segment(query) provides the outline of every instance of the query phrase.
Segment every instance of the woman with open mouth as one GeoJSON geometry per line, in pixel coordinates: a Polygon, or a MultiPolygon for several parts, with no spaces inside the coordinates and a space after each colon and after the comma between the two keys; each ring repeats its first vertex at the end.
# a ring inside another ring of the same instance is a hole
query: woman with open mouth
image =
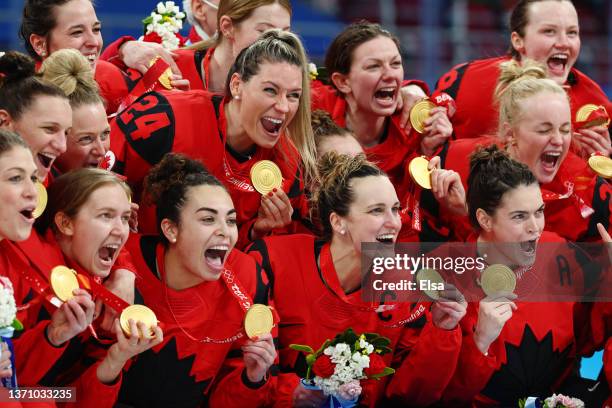
{"type": "MultiPolygon", "coordinates": [[[[102,23],[98,20],[92,0],[55,0],[45,1],[27,0],[24,5],[23,16],[20,29],[20,36],[29,55],[39,63],[59,49],[70,48],[76,49],[87,59],[93,70],[95,79],[99,84],[102,96],[107,103],[106,110],[109,115],[114,114],[123,100],[135,85],[135,81],[113,64],[99,59],[103,44],[101,29],[102,23]]],[[[128,62],[133,69],[148,67],[150,62],[155,56],[160,55],[171,64],[174,64],[172,57],[161,45],[131,41],[130,46],[132,59],[128,62]]],[[[170,79],[182,87],[180,76],[176,75],[170,79]]],[[[174,65],[174,71],[178,72],[174,65]]]]}
{"type": "MultiPolygon", "coordinates": [[[[279,381],[277,402],[279,406],[313,407],[322,404],[325,399],[321,391],[305,390],[298,380],[304,376],[305,356],[289,348],[290,343],[307,344],[316,349],[325,341],[350,327],[357,333],[374,332],[389,338],[396,356],[407,351],[407,357],[396,366],[394,378],[374,382],[363,390],[358,406],[384,406],[384,390],[387,386],[387,397],[394,400],[409,401],[416,406],[426,406],[438,400],[452,373],[459,348],[460,333],[457,324],[465,312],[465,303],[451,299],[432,305],[432,316],[407,302],[379,307],[385,302],[381,299],[373,303],[364,301],[363,296],[368,289],[362,285],[362,243],[378,243],[394,246],[401,227],[399,200],[389,177],[363,155],[351,156],[329,152],[320,159],[319,170],[321,182],[313,197],[324,237],[321,241],[311,235],[302,234],[268,237],[254,242],[248,251],[262,267],[261,285],[266,288],[280,317],[279,334],[281,375],[279,381]],[[411,313],[416,322],[413,328],[410,319],[411,313]]],[[[391,365],[392,352],[384,357],[386,365],[391,365]]]]}
{"type": "MultiPolygon", "coordinates": [[[[599,222],[609,229],[610,204],[606,198],[611,190],[609,183],[593,173],[582,159],[570,151],[571,129],[570,102],[564,89],[546,76],[545,68],[537,63],[528,60],[521,65],[512,60],[502,65],[496,94],[500,108],[498,139],[487,136],[450,142],[440,153],[442,167],[457,170],[465,184],[469,175],[469,170],[466,158],[479,146],[486,146],[494,143],[504,147],[512,158],[527,165],[539,182],[546,207],[546,230],[554,232],[571,241],[600,239],[595,225],[599,222]]],[[[456,235],[464,237],[471,232],[467,219],[463,217],[454,221],[456,235]]]]}
{"type": "MultiPolygon", "coordinates": [[[[580,52],[580,44],[579,25],[577,11],[570,0],[521,0],[513,9],[510,18],[511,39],[508,55],[500,57],[472,61],[458,65],[440,78],[437,83],[437,90],[449,93],[457,102],[457,111],[452,120],[456,138],[474,138],[496,133],[498,113],[494,95],[495,87],[500,71],[500,64],[509,60],[522,61],[526,59],[536,60],[545,66],[548,77],[566,88],[571,102],[571,116],[573,124],[580,108],[588,104],[603,105],[607,111],[608,117],[612,116],[612,106],[607,97],[598,84],[574,67],[580,52]]],[[[580,145],[576,152],[587,157],[594,152],[600,152],[607,156],[612,153],[609,130],[605,124],[574,130],[574,138],[580,145]]]]}
{"type": "MultiPolygon", "coordinates": [[[[409,130],[400,126],[401,113],[396,113],[399,104],[402,100],[402,86],[418,85],[427,90],[426,85],[420,81],[403,81],[404,72],[398,39],[379,25],[366,22],[351,24],[333,40],[326,54],[325,64],[331,84],[313,86],[313,109],[322,109],[328,112],[336,123],[351,130],[369,158],[389,175],[403,203],[408,201],[414,188],[407,170],[410,159],[422,154],[430,155],[437,149],[426,146],[429,140],[438,139],[440,145],[453,133],[446,108],[437,106],[431,112],[431,116],[425,121],[424,137],[420,136],[414,129],[409,130]]],[[[421,229],[413,229],[411,220],[406,220],[402,237],[413,236],[412,240],[417,239],[421,229]]],[[[427,221],[429,215],[423,214],[423,223],[434,224],[427,221]]]]}
{"type": "MultiPolygon", "coordinates": [[[[290,32],[270,30],[257,41],[242,51],[236,61],[228,78],[226,97],[215,96],[207,92],[198,90],[183,92],[164,91],[152,92],[138,99],[111,123],[111,149],[117,156],[117,171],[125,175],[130,183],[140,185],[148,168],[158,162],[168,152],[184,153],[203,162],[212,174],[219,178],[227,187],[235,203],[239,203],[237,216],[239,231],[238,247],[242,248],[250,241],[273,232],[291,231],[299,227],[299,219],[307,215],[307,206],[304,197],[304,182],[308,183],[316,172],[314,163],[315,149],[310,125],[309,88],[304,50],[298,38],[290,32]],[[250,178],[250,169],[261,160],[272,160],[279,168],[282,175],[281,185],[263,195],[254,188],[250,178]]],[[[155,231],[151,207],[140,212],[139,222],[144,232],[155,231]]]]}
{"type": "MultiPolygon", "coordinates": [[[[124,335],[117,318],[109,326],[105,326],[100,313],[94,318],[96,308],[93,297],[100,293],[94,284],[107,285],[117,279],[116,261],[129,233],[128,221],[130,213],[130,188],[113,174],[103,170],[83,168],[58,177],[48,189],[48,205],[36,226],[38,231],[24,241],[2,245],[2,254],[10,260],[8,275],[16,285],[15,298],[26,331],[15,341],[16,365],[20,384],[34,386],[44,383],[56,386],[76,386],[79,404],[95,406],[104,405],[106,401],[113,401],[119,389],[122,367],[133,357],[164,339],[161,330],[156,327],[150,329],[155,336],[146,338],[124,335]],[[49,300],[53,290],[49,287],[50,271],[58,265],[64,265],[76,271],[81,287],[72,292],[73,297],[58,305],[49,300]],[[83,352],[92,357],[86,365],[81,365],[83,352]],[[91,354],[83,350],[90,347],[91,354]]],[[[131,321],[131,333],[148,332],[149,328],[131,321]]],[[[129,290],[133,291],[133,280],[118,280],[132,285],[129,290]]],[[[28,207],[25,216],[33,217],[33,211],[28,207]]],[[[122,288],[114,293],[123,293],[127,288],[122,288]]]]}
{"type": "MultiPolygon", "coordinates": [[[[5,130],[0,130],[0,200],[3,204],[0,208],[0,241],[22,241],[28,238],[31,232],[34,221],[32,214],[36,206],[37,192],[35,185],[37,181],[37,169],[28,146],[18,134],[5,130]]],[[[11,359],[11,353],[8,349],[7,343],[2,342],[0,350],[0,378],[10,378],[13,374],[11,359]]],[[[0,244],[0,255],[2,259],[0,263],[0,276],[4,277],[8,276],[2,244],[0,244]]],[[[12,407],[21,407],[16,402],[12,407]]]]}
{"type": "Polygon", "coordinates": [[[110,126],[105,111],[104,103],[99,93],[99,88],[93,77],[93,71],[85,58],[77,51],[73,49],[63,49],[55,52],[43,62],[40,71],[42,78],[56,85],[64,91],[69,100],[72,110],[72,125],[67,134],[66,143],[67,147],[66,152],[57,157],[51,173],[57,176],[68,171],[84,167],[95,168],[99,166],[110,146],[110,126]]]}
{"type": "Polygon", "coordinates": [[[467,403],[479,406],[514,406],[519,399],[533,396],[544,398],[560,390],[561,383],[567,378],[577,361],[578,353],[590,354],[583,347],[582,331],[588,329],[589,309],[577,306],[584,298],[588,283],[585,259],[561,237],[554,233],[545,231],[544,202],[538,181],[526,165],[513,160],[495,145],[478,150],[471,158],[467,197],[470,220],[476,231],[469,241],[475,243],[474,254],[483,258],[488,267],[505,265],[514,276],[515,285],[497,291],[488,289],[483,279],[488,268],[468,270],[456,278],[457,286],[469,299],[467,314],[460,322],[464,335],[457,369],[442,400],[445,406],[462,406],[467,403]]]}
{"type": "Polygon", "coordinates": [[[267,300],[256,297],[257,271],[255,261],[235,248],[238,235],[236,210],[227,189],[197,161],[178,154],[168,154],[148,174],[145,184],[149,196],[156,203],[159,235],[133,235],[127,244],[139,272],[137,290],[143,303],[152,308],[164,328],[164,341],[138,358],[123,375],[123,382],[117,403],[133,407],[194,407],[198,406],[225,407],[255,407],[269,405],[274,395],[276,380],[267,374],[276,357],[272,336],[268,333],[249,340],[243,330],[245,312],[243,302],[260,303],[267,300]]]}
{"type": "Polygon", "coordinates": [[[33,154],[38,171],[37,175],[43,183],[48,184],[50,171],[56,159],[66,151],[66,134],[72,125],[72,112],[66,96],[61,89],[50,83],[35,77],[34,63],[29,57],[17,52],[8,52],[0,58],[0,74],[3,78],[0,88],[0,127],[14,131],[20,135],[28,144],[33,154]]]}

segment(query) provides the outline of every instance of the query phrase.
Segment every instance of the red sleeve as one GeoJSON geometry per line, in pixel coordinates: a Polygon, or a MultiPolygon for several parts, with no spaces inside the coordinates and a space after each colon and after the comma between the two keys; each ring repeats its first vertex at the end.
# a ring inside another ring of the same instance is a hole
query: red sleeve
{"type": "Polygon", "coordinates": [[[454,374],[444,394],[443,399],[446,404],[457,404],[472,401],[486,385],[491,376],[498,366],[496,356],[492,354],[491,349],[486,357],[479,349],[474,342],[473,334],[470,330],[463,336],[461,350],[457,366],[454,374]]]}
{"type": "Polygon", "coordinates": [[[129,252],[126,247],[123,247],[120,252],[114,264],[113,265],[111,270],[114,271],[118,269],[124,269],[129,271],[137,275],[137,269],[134,264],[131,256],[129,252]]]}
{"type": "Polygon", "coordinates": [[[268,406],[272,404],[275,398],[277,378],[269,375],[264,384],[257,386],[253,384],[247,384],[246,376],[244,373],[244,365],[241,358],[227,358],[221,371],[229,371],[221,380],[216,383],[211,391],[209,401],[209,406],[214,407],[236,407],[240,408],[249,407],[259,407],[268,406]]]}
{"type": "Polygon", "coordinates": [[[405,355],[387,387],[386,392],[387,399],[408,400],[415,406],[428,406],[440,399],[455,370],[457,361],[461,348],[461,331],[459,327],[452,330],[439,329],[428,320],[423,329],[405,328],[397,348],[396,354],[405,355]]]}
{"type": "Polygon", "coordinates": [[[100,56],[100,59],[111,63],[115,65],[122,70],[127,70],[127,67],[124,63],[119,56],[119,48],[125,43],[131,41],[135,41],[136,39],[130,36],[123,36],[118,39],[107,46],[100,56]]]}
{"type": "Polygon", "coordinates": [[[39,322],[34,326],[25,330],[21,336],[14,340],[15,362],[19,383],[23,385],[36,385],[42,379],[62,355],[66,348],[68,341],[61,346],[55,347],[48,341],[45,330],[50,322],[49,320],[44,320],[39,322]]]}
{"type": "MultiPolygon", "coordinates": [[[[115,405],[122,382],[122,375],[112,384],[108,385],[101,383],[97,377],[97,369],[100,363],[100,361],[90,367],[69,386],[75,387],[76,399],[77,406],[82,407],[111,408],[115,405]]],[[[74,406],[72,403],[58,404],[59,407],[67,406],[74,406]]]]}

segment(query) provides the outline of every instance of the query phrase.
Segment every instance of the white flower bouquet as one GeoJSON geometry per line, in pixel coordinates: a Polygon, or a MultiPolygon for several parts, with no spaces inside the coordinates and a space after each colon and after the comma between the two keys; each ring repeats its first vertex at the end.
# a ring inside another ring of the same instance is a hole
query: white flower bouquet
{"type": "MultiPolygon", "coordinates": [[[[14,354],[11,339],[13,336],[15,330],[22,330],[23,326],[16,317],[17,310],[14,295],[13,287],[11,281],[6,277],[0,275],[0,337],[3,342],[7,343],[8,348],[13,356],[11,358],[11,366],[14,366],[14,354]]],[[[16,375],[14,371],[11,377],[1,379],[2,385],[7,388],[16,388],[17,386],[16,375]]]]}
{"type": "Polygon", "coordinates": [[[292,344],[289,348],[306,353],[307,373],[301,384],[306,388],[320,390],[329,397],[325,407],[338,407],[349,408],[356,405],[362,390],[361,382],[370,379],[378,379],[394,373],[394,369],[387,367],[381,356],[392,351],[389,347],[390,340],[373,333],[366,333],[358,335],[350,328],[338,335],[332,340],[327,340],[316,352],[309,346],[292,344]]]}
{"type": "Polygon", "coordinates": [[[186,16],[173,1],[166,1],[165,3],[159,2],[155,10],[146,18],[142,21],[144,25],[144,37],[141,39],[148,42],[155,42],[159,43],[168,50],[174,50],[184,45],[185,39],[179,33],[183,26],[183,21],[186,16]]]}

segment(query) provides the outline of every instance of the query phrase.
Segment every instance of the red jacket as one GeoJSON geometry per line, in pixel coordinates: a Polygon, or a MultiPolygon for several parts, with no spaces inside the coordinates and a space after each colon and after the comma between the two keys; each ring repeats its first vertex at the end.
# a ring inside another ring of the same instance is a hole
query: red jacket
{"type": "Polygon", "coordinates": [[[329,245],[315,240],[312,235],[297,235],[270,237],[254,242],[249,249],[249,254],[255,258],[263,269],[260,286],[266,287],[280,318],[279,331],[280,374],[277,407],[290,407],[294,390],[299,381],[298,375],[304,376],[305,362],[304,355],[288,348],[291,343],[305,344],[317,349],[327,340],[350,327],[357,333],[374,332],[389,338],[394,353],[383,356],[387,364],[395,357],[394,364],[397,370],[393,378],[371,382],[365,386],[359,405],[372,407],[382,402],[385,384],[389,398],[409,400],[415,406],[425,406],[439,399],[453,371],[460,344],[460,334],[458,329],[449,331],[439,329],[426,319],[426,313],[412,323],[398,327],[392,327],[394,322],[403,320],[413,312],[409,304],[399,304],[396,309],[378,313],[361,300],[361,290],[346,295],[342,290],[332,262],[323,262],[331,259],[329,245]],[[321,269],[316,264],[320,254],[321,269]]]}
{"type": "MultiPolygon", "coordinates": [[[[456,138],[476,138],[486,134],[496,134],[499,120],[498,113],[494,99],[494,92],[500,71],[499,67],[500,63],[510,60],[507,56],[472,61],[457,65],[447,73],[441,76],[436,85],[436,91],[446,92],[455,99],[457,110],[452,119],[455,134],[456,138]]],[[[606,107],[608,115],[612,116],[612,105],[597,83],[575,68],[571,69],[567,82],[572,114],[572,122],[575,121],[576,112],[586,104],[602,105],[606,107]]]]}
{"type": "MultiPolygon", "coordinates": [[[[560,245],[554,248],[566,248],[554,254],[544,250],[539,251],[534,266],[517,279],[517,309],[505,324],[499,336],[490,346],[486,357],[476,346],[473,336],[478,319],[479,303],[469,302],[467,314],[460,323],[464,334],[458,366],[451,382],[444,395],[445,406],[460,406],[469,405],[477,407],[502,406],[516,406],[518,399],[530,396],[548,397],[555,392],[574,366],[580,346],[575,326],[586,317],[579,314],[584,310],[576,301],[558,302],[520,302],[523,291],[529,291],[537,280],[543,280],[550,294],[567,294],[569,299],[578,299],[585,289],[587,276],[580,266],[581,261],[572,249],[560,245]],[[561,256],[565,262],[558,262],[561,256]],[[558,269],[550,266],[557,265],[558,269]]],[[[544,232],[539,242],[562,244],[566,242],[556,234],[544,232]]],[[[459,279],[474,281],[478,270],[464,272],[459,279]]]]}
{"type": "MultiPolygon", "coordinates": [[[[204,282],[196,286],[178,291],[166,287],[163,281],[164,273],[156,266],[163,265],[165,250],[157,237],[132,235],[127,245],[140,272],[137,281],[137,302],[147,305],[154,311],[164,332],[164,341],[156,347],[141,354],[124,373],[124,379],[118,402],[137,407],[193,407],[203,405],[214,407],[257,407],[269,404],[274,395],[276,379],[272,376],[260,388],[253,388],[245,383],[243,358],[240,348],[246,337],[229,340],[243,329],[244,312],[222,279],[211,282],[204,282]],[[198,341],[207,337],[218,341],[227,339],[226,343],[218,344],[198,341]]],[[[249,257],[234,248],[224,266],[233,272],[245,290],[258,303],[262,303],[256,296],[256,263],[249,257]]]]}
{"type": "MultiPolygon", "coordinates": [[[[160,161],[167,152],[181,153],[202,161],[206,168],[226,186],[236,207],[239,226],[239,247],[244,247],[249,242],[248,233],[257,217],[261,196],[251,185],[249,175],[251,167],[258,161],[265,159],[274,161],[280,168],[283,176],[282,187],[290,199],[294,210],[295,223],[287,228],[297,227],[297,220],[307,215],[307,206],[304,193],[299,154],[287,137],[283,136],[273,149],[257,148],[252,157],[244,162],[240,162],[226,150],[226,122],[222,98],[203,91],[164,91],[147,93],[138,99],[111,123],[111,148],[117,159],[115,170],[125,175],[139,198],[142,188],[142,182],[151,167],[160,161]]],[[[153,208],[141,202],[140,222],[143,231],[157,232],[153,208]]]]}

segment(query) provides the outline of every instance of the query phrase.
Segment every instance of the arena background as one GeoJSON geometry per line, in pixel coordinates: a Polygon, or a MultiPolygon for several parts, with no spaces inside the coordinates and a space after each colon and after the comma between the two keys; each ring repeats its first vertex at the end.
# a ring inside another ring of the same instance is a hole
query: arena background
{"type": "MultiPolygon", "coordinates": [[[[302,37],[312,60],[320,64],[329,41],[348,23],[363,18],[379,22],[399,36],[403,49],[405,77],[423,79],[432,87],[437,78],[455,64],[472,59],[498,55],[506,50],[509,36],[507,31],[508,11],[516,0],[293,0],[292,29],[302,37]]],[[[574,2],[578,10],[580,21],[582,47],[577,67],[585,72],[601,85],[608,96],[612,96],[612,28],[612,0],[579,0],[574,2]]],[[[142,21],[158,3],[152,0],[96,0],[97,15],[103,23],[103,36],[106,44],[125,34],[142,35],[142,21]]],[[[0,0],[0,50],[23,49],[17,34],[24,0],[0,0]]],[[[175,2],[182,6],[182,0],[175,2]]]]}

